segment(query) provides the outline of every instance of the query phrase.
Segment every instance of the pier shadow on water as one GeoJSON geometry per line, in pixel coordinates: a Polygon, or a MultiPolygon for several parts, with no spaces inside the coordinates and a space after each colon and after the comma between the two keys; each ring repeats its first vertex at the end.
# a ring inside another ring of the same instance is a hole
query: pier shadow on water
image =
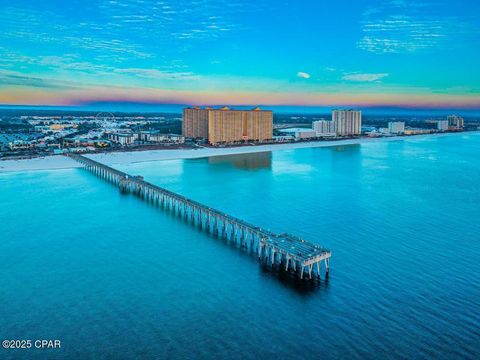
{"type": "Polygon", "coordinates": [[[300,279],[298,275],[284,270],[283,266],[276,265],[272,267],[271,265],[265,263],[259,262],[259,267],[262,277],[274,278],[278,282],[284,287],[293,290],[302,295],[309,295],[328,288],[329,282],[329,274],[323,274],[321,279],[316,277],[312,279],[300,279]]]}
{"type": "MultiPolygon", "coordinates": [[[[275,281],[276,283],[280,283],[283,287],[293,290],[303,295],[312,294],[324,288],[328,288],[329,276],[328,274],[323,274],[321,279],[317,277],[310,279],[300,279],[299,275],[291,272],[284,269],[285,265],[276,263],[273,266],[259,259],[257,254],[253,249],[244,247],[226,238],[209,233],[202,229],[198,226],[194,226],[186,221],[182,221],[184,224],[194,228],[198,233],[208,237],[210,241],[214,241],[218,244],[220,244],[230,251],[249,260],[252,264],[257,266],[259,270],[259,276],[262,278],[275,281]]],[[[173,218],[176,215],[171,214],[173,218]]]]}
{"type": "Polygon", "coordinates": [[[229,165],[235,168],[245,170],[271,169],[272,165],[272,154],[271,150],[266,152],[261,152],[248,154],[231,155],[227,155],[208,157],[208,163],[211,165],[229,165]]]}
{"type": "Polygon", "coordinates": [[[193,224],[183,218],[179,218],[176,214],[148,201],[142,200],[162,212],[170,218],[180,222],[193,230],[203,239],[214,242],[224,247],[230,252],[235,253],[236,256],[241,256],[250,262],[252,266],[257,266],[259,270],[259,276],[264,279],[272,280],[284,287],[294,291],[302,295],[316,294],[319,290],[328,288],[329,278],[328,274],[322,274],[322,278],[315,277],[312,279],[300,279],[299,275],[283,269],[285,265],[276,263],[273,266],[258,259],[258,255],[253,249],[242,246],[230,239],[208,232],[197,224],[193,224]]]}

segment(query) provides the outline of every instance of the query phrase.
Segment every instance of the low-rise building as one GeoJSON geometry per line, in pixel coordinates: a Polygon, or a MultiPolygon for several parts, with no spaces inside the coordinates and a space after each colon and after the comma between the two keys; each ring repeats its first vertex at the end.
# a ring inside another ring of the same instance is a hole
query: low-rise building
{"type": "Polygon", "coordinates": [[[22,140],[18,141],[10,142],[8,145],[9,149],[13,151],[14,150],[28,150],[34,148],[35,148],[36,144],[34,142],[26,141],[20,141],[22,140]]]}
{"type": "Polygon", "coordinates": [[[376,129],[372,130],[369,130],[365,132],[366,136],[371,137],[380,137],[384,136],[384,133],[376,129]]]}
{"type": "Polygon", "coordinates": [[[436,130],[428,129],[405,129],[404,135],[416,135],[425,134],[429,134],[435,131],[436,130]]]}
{"type": "Polygon", "coordinates": [[[129,133],[109,133],[108,135],[108,139],[115,143],[125,146],[132,144],[133,144],[136,139],[136,138],[135,134],[129,133]]]}
{"type": "Polygon", "coordinates": [[[280,135],[276,136],[273,136],[273,141],[276,142],[291,142],[295,139],[294,136],[290,135],[280,135]]]}
{"type": "Polygon", "coordinates": [[[183,144],[185,141],[185,137],[181,135],[173,134],[153,134],[151,135],[150,136],[150,140],[151,142],[162,143],[172,143],[183,144]]]}
{"type": "Polygon", "coordinates": [[[134,133],[135,140],[136,140],[140,142],[150,142],[152,134],[156,134],[150,131],[141,131],[139,132],[134,133]]]}
{"type": "Polygon", "coordinates": [[[94,148],[84,147],[72,147],[74,148],[69,148],[68,151],[72,153],[84,153],[89,151],[90,150],[94,150],[94,148]]]}
{"type": "Polygon", "coordinates": [[[50,126],[42,125],[35,125],[34,128],[35,131],[38,132],[47,132],[51,131],[50,128],[50,126]]]}
{"type": "Polygon", "coordinates": [[[284,129],[278,130],[281,134],[293,136],[295,140],[314,138],[316,138],[317,137],[315,131],[311,129],[307,128],[286,128],[288,129],[284,129]]]}
{"type": "Polygon", "coordinates": [[[140,134],[139,135],[139,140],[147,142],[156,143],[172,143],[181,144],[185,142],[185,137],[181,135],[175,134],[148,133],[144,132],[140,134]]]}
{"type": "Polygon", "coordinates": [[[93,139],[86,137],[74,137],[70,138],[63,138],[63,146],[66,147],[86,147],[88,146],[93,147],[97,147],[101,148],[111,146],[110,141],[101,139],[93,139]]]}
{"type": "Polygon", "coordinates": [[[316,132],[314,130],[308,129],[297,129],[294,134],[295,138],[296,139],[300,140],[305,139],[309,139],[316,138],[317,136],[316,132]]]}

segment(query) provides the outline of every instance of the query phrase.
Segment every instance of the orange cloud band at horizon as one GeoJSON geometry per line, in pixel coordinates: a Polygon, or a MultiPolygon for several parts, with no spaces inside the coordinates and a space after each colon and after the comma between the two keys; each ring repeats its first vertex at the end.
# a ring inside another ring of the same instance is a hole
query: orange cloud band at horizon
{"type": "Polygon", "coordinates": [[[322,92],[295,92],[291,93],[267,92],[215,91],[205,92],[195,91],[140,88],[99,87],[58,90],[50,89],[28,89],[17,87],[18,88],[0,89],[0,104],[9,105],[40,105],[63,106],[80,106],[95,102],[133,102],[149,104],[181,104],[206,105],[215,104],[248,105],[260,104],[268,105],[311,106],[345,106],[352,105],[368,107],[383,106],[444,108],[453,107],[457,108],[480,109],[480,96],[476,95],[424,93],[409,94],[403,93],[384,93],[322,92]]]}

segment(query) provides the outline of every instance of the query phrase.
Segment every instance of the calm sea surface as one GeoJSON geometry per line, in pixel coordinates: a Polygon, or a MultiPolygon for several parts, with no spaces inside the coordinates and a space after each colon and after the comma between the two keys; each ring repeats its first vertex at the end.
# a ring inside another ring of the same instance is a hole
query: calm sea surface
{"type": "Polygon", "coordinates": [[[255,258],[180,221],[133,196],[120,194],[118,189],[81,169],[0,174],[0,339],[60,339],[61,350],[0,350],[0,358],[34,358],[111,359],[154,358],[289,359],[350,358],[441,359],[480,359],[480,133],[473,133],[328,148],[302,149],[188,160],[165,161],[116,166],[129,173],[143,175],[147,180],[276,232],[288,232],[333,249],[329,281],[314,289],[302,287],[262,269],[255,258]]]}

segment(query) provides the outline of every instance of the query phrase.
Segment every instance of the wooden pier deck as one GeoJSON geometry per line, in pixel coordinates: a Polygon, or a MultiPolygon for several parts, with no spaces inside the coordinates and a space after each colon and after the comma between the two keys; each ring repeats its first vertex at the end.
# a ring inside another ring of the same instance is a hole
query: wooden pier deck
{"type": "Polygon", "coordinates": [[[329,260],[332,253],[327,249],[294,236],[285,233],[277,234],[220,211],[158,186],[145,181],[142,176],[133,176],[78,154],[67,154],[70,158],[80,163],[88,170],[100,177],[118,186],[123,193],[132,193],[152,203],[172,212],[179,217],[215,236],[223,238],[257,255],[261,262],[293,274],[302,279],[320,279],[322,267],[327,278],[329,271],[329,260]]]}

